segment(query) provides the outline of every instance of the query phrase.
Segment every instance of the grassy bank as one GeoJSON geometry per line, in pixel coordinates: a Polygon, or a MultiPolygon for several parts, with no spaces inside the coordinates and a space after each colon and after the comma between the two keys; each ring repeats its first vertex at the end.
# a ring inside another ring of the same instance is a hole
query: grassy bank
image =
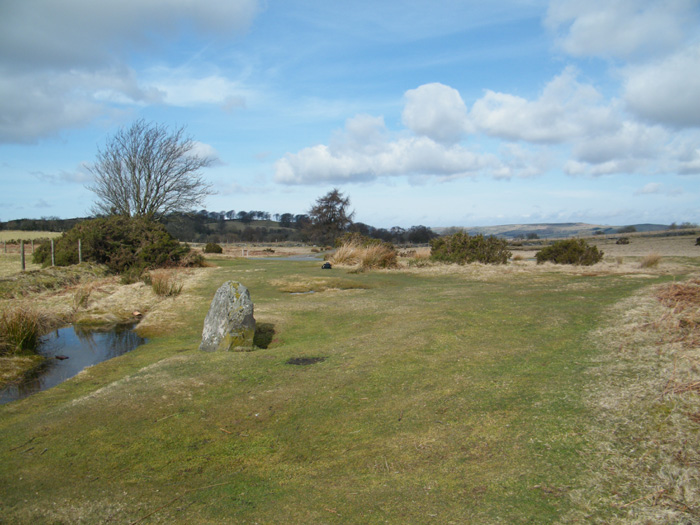
{"type": "Polygon", "coordinates": [[[0,518],[12,523],[175,523],[549,523],[575,512],[572,493],[586,487],[587,432],[597,416],[585,396],[595,378],[588,372],[600,362],[602,349],[591,342],[590,333],[609,319],[611,306],[653,284],[674,279],[668,274],[563,273],[552,270],[474,273],[425,270],[354,273],[321,270],[316,262],[216,260],[221,267],[210,271],[162,323],[150,326],[149,343],[128,354],[89,369],[64,384],[21,401],[0,407],[0,518]],[[275,332],[268,347],[248,353],[205,354],[197,351],[204,316],[216,288],[227,279],[240,280],[250,289],[258,321],[275,332]]]}

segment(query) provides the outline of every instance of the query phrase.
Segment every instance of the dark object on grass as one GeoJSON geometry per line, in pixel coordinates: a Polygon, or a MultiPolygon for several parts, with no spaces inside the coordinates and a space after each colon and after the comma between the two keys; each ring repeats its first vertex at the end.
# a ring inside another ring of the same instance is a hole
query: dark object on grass
{"type": "Polygon", "coordinates": [[[331,263],[327,262],[326,262],[322,265],[322,269],[332,269],[332,267],[331,263]]]}
{"type": "Polygon", "coordinates": [[[700,238],[699,236],[696,240],[695,246],[696,244],[696,246],[700,246],[700,238]]]}
{"type": "Polygon", "coordinates": [[[296,358],[291,358],[286,361],[286,364],[293,365],[300,365],[302,366],[314,364],[325,361],[326,357],[294,357],[296,358]]]}

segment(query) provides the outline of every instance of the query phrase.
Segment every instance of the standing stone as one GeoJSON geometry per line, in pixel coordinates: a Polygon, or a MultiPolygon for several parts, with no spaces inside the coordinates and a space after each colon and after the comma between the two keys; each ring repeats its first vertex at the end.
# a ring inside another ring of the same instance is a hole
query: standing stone
{"type": "Polygon", "coordinates": [[[217,290],[204,322],[202,341],[199,348],[204,351],[251,351],[253,347],[253,340],[255,332],[255,320],[253,314],[253,304],[248,289],[239,282],[227,281],[217,290]]]}

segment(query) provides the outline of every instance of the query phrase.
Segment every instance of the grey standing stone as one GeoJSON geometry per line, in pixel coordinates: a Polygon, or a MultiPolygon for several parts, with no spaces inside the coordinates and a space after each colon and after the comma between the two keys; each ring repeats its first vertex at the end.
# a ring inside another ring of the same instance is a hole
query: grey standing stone
{"type": "Polygon", "coordinates": [[[248,289],[239,282],[227,281],[217,290],[204,322],[202,341],[199,348],[204,351],[251,351],[253,347],[253,340],[255,332],[255,320],[253,314],[253,304],[248,289]]]}

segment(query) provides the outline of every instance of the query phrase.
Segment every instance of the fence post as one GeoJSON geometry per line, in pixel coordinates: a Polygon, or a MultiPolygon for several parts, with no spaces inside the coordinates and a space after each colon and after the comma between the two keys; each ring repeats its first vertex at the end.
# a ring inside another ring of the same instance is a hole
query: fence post
{"type": "Polygon", "coordinates": [[[4,248],[4,252],[6,255],[7,251],[7,246],[6,241],[3,241],[4,248]]]}
{"type": "Polygon", "coordinates": [[[54,241],[55,240],[51,239],[51,265],[52,267],[55,266],[55,258],[54,241]]]}
{"type": "Polygon", "coordinates": [[[34,241],[32,238],[31,243],[31,253],[34,254],[35,244],[34,245],[34,241]]]}
{"type": "Polygon", "coordinates": [[[22,239],[20,242],[21,263],[21,270],[25,272],[25,261],[24,246],[24,242],[22,239]]]}
{"type": "Polygon", "coordinates": [[[82,263],[82,251],[81,240],[80,238],[78,242],[79,260],[79,264],[82,263]]]}

